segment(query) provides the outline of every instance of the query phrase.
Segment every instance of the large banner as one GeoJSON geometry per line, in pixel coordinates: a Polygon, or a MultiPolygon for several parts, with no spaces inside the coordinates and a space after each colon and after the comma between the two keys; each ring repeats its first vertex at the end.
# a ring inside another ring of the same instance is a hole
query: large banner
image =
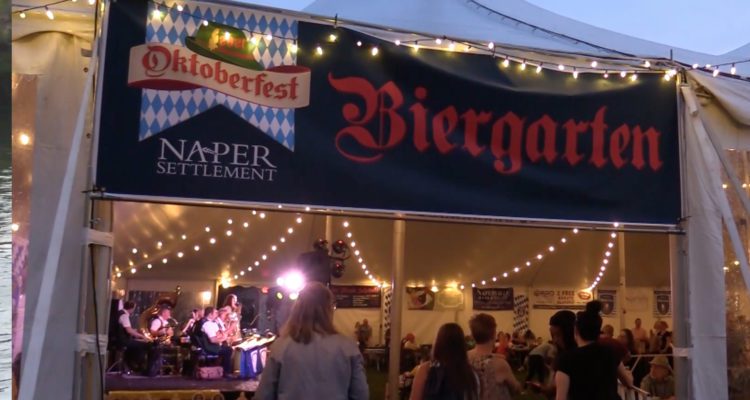
{"type": "Polygon", "coordinates": [[[680,216],[677,121],[674,83],[664,81],[661,74],[642,74],[635,80],[583,73],[575,79],[571,73],[545,69],[541,74],[515,67],[502,68],[498,60],[487,55],[409,48],[344,29],[296,21],[290,17],[223,5],[188,2],[172,8],[141,0],[112,2],[108,22],[99,118],[96,186],[113,195],[335,207],[345,209],[496,217],[676,224],[680,216]]]}
{"type": "Polygon", "coordinates": [[[472,288],[473,302],[473,310],[479,310],[508,311],[514,309],[514,294],[512,286],[511,288],[472,288]]]}
{"type": "Polygon", "coordinates": [[[336,308],[381,308],[381,288],[374,286],[332,285],[330,288],[336,298],[336,308]]]}
{"type": "Polygon", "coordinates": [[[531,298],[532,308],[537,309],[556,309],[581,310],[585,308],[585,304],[593,299],[592,292],[587,290],[565,289],[533,289],[531,292],[531,298]]]}

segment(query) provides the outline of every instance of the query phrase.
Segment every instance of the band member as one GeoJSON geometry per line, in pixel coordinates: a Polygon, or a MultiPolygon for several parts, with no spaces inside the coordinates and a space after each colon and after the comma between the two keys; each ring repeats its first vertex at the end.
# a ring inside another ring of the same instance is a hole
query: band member
{"type": "Polygon", "coordinates": [[[167,342],[170,337],[173,336],[174,332],[169,323],[169,319],[171,318],[171,309],[167,306],[163,306],[159,311],[157,318],[152,319],[150,326],[150,333],[153,338],[162,342],[167,342]]]}
{"type": "Polygon", "coordinates": [[[242,304],[239,303],[236,294],[229,294],[226,298],[223,307],[230,307],[229,313],[229,317],[231,320],[239,322],[242,317],[241,312],[242,308],[242,304]]]}
{"type": "Polygon", "coordinates": [[[147,359],[147,371],[151,376],[154,371],[157,357],[154,347],[146,336],[131,327],[130,317],[135,309],[135,303],[127,300],[124,304],[124,309],[118,312],[118,321],[116,339],[121,346],[125,347],[125,361],[130,365],[141,363],[145,355],[147,359]]]}
{"type": "Polygon", "coordinates": [[[204,349],[207,353],[211,354],[220,355],[225,376],[230,376],[232,372],[232,349],[223,344],[227,339],[225,334],[220,330],[218,312],[214,307],[206,307],[205,312],[205,320],[202,325],[202,331],[205,335],[208,341],[204,345],[204,349]]]}
{"type": "Polygon", "coordinates": [[[220,309],[219,312],[220,319],[224,326],[223,330],[225,334],[226,338],[228,344],[232,345],[232,344],[242,340],[242,337],[239,324],[239,319],[232,318],[232,312],[230,306],[225,306],[220,309]]]}
{"type": "Polygon", "coordinates": [[[191,318],[187,321],[181,332],[183,336],[189,336],[193,333],[193,329],[198,321],[202,320],[204,315],[204,310],[196,308],[192,310],[191,318]]]}

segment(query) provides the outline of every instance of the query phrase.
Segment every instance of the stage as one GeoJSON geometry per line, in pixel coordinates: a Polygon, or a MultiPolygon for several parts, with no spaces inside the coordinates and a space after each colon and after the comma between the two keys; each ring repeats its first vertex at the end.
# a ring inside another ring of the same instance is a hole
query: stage
{"type": "Polygon", "coordinates": [[[168,376],[148,377],[137,375],[110,374],[106,376],[107,400],[134,400],[163,399],[167,391],[169,399],[194,399],[199,394],[205,399],[243,399],[250,399],[257,388],[258,380],[241,379],[233,380],[224,379],[214,380],[202,380],[178,376],[168,376]]]}

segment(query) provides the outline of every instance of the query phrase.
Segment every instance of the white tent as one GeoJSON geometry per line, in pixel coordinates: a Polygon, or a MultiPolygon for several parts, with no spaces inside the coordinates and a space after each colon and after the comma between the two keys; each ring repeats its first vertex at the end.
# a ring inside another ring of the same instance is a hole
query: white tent
{"type": "MultiPolygon", "coordinates": [[[[25,364],[21,398],[81,397],[96,384],[87,373],[95,370],[91,326],[78,316],[90,310],[91,298],[88,252],[83,252],[84,227],[89,227],[85,194],[92,143],[84,122],[86,106],[79,112],[78,104],[92,92],[85,85],[94,28],[90,8],[80,2],[69,13],[57,12],[55,21],[48,21],[43,14],[29,12],[27,18],[13,17],[13,73],[34,76],[38,101],[33,132],[34,156],[30,170],[33,177],[30,230],[30,251],[26,293],[40,293],[27,299],[24,348],[25,364]],[[72,151],[81,154],[65,163],[72,151]]],[[[722,220],[735,227],[721,183],[721,149],[750,150],[750,83],[742,79],[722,76],[714,77],[706,71],[688,70],[682,91],[681,123],[685,140],[684,200],[687,204],[686,238],[672,241],[677,267],[672,269],[672,286],[676,315],[682,316],[675,327],[682,377],[688,377],[686,397],[727,399],[725,327],[716,317],[725,315],[723,264],[722,220]]],[[[592,58],[616,65],[638,67],[645,58],[670,66],[669,59],[685,64],[724,64],[724,73],[732,62],[750,58],[749,45],[722,56],[709,56],[648,42],[582,24],[535,7],[523,1],[383,1],[377,2],[320,0],[306,9],[312,15],[282,11],[303,19],[321,21],[313,14],[382,38],[397,38],[408,32],[415,37],[448,37],[487,43],[491,41],[503,47],[508,55],[522,59],[524,55],[548,62],[586,67],[592,58]]],[[[750,75],[750,63],[737,64],[737,74],[750,75]]],[[[735,239],[743,270],[748,270],[743,248],[735,239]]],[[[107,243],[107,237],[90,240],[107,243]]],[[[93,227],[106,229],[106,222],[93,227]]],[[[744,195],[737,183],[732,187],[744,195]]]]}

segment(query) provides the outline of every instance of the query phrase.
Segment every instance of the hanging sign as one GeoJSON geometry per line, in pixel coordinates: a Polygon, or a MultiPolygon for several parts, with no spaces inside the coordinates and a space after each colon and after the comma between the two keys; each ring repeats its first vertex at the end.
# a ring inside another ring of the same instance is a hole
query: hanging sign
{"type": "Polygon", "coordinates": [[[680,199],[676,100],[674,86],[656,74],[642,74],[637,80],[613,78],[548,70],[539,74],[515,67],[504,68],[492,56],[423,49],[419,51],[339,27],[334,41],[327,40],[334,28],[240,6],[185,2],[179,8],[142,0],[112,2],[107,23],[106,49],[99,95],[96,185],[109,195],[124,197],[147,196],[172,200],[235,201],[416,214],[480,216],[501,218],[623,222],[674,225],[680,219],[680,199]]]}
{"type": "Polygon", "coordinates": [[[671,306],[671,291],[667,290],[654,290],[654,316],[658,318],[663,317],[668,317],[672,315],[671,306]]]}
{"type": "Polygon", "coordinates": [[[482,310],[509,311],[514,309],[514,300],[513,287],[509,288],[472,288],[473,302],[473,310],[482,310]]]}
{"type": "Polygon", "coordinates": [[[602,310],[601,312],[603,317],[612,317],[616,316],[616,290],[612,290],[598,289],[597,294],[598,299],[602,304],[602,310]]]}
{"type": "Polygon", "coordinates": [[[330,288],[336,298],[336,308],[380,308],[381,304],[381,290],[376,286],[356,286],[332,285],[330,288]]]}
{"type": "Polygon", "coordinates": [[[407,309],[412,310],[433,310],[435,307],[435,294],[428,287],[406,287],[406,295],[407,309]]]}
{"type": "Polygon", "coordinates": [[[533,309],[558,309],[581,310],[585,308],[585,304],[593,299],[592,293],[587,290],[565,289],[533,289],[531,292],[531,300],[533,309]]]}

